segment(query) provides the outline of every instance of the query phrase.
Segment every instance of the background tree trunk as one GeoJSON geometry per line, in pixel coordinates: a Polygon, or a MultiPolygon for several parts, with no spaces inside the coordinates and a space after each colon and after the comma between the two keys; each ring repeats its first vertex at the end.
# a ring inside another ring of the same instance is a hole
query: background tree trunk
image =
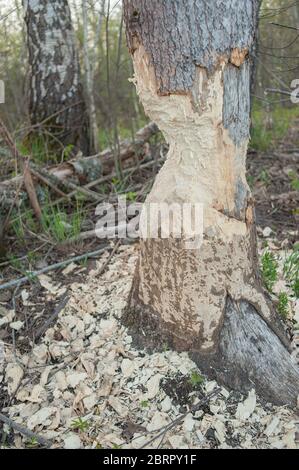
{"type": "Polygon", "coordinates": [[[299,387],[299,372],[288,351],[288,344],[282,325],[261,285],[258,272],[254,212],[251,195],[246,179],[246,157],[250,123],[250,85],[252,58],[256,38],[259,0],[220,0],[209,2],[202,0],[124,0],[128,44],[133,57],[136,85],[146,112],[159,125],[171,147],[166,162],[157,179],[146,203],[202,203],[204,208],[204,229],[202,246],[194,250],[186,249],[185,240],[173,237],[141,240],[141,252],[125,321],[135,330],[137,339],[150,346],[166,343],[178,350],[188,350],[202,370],[217,380],[243,392],[255,386],[261,397],[276,403],[295,405],[299,387]]]}
{"type": "Polygon", "coordinates": [[[54,136],[54,141],[59,141],[63,147],[74,145],[74,153],[80,149],[84,154],[89,154],[89,140],[86,111],[80,78],[80,69],[75,44],[74,32],[72,26],[70,10],[67,0],[24,0],[25,18],[27,29],[30,71],[29,88],[29,113],[32,124],[44,123],[45,128],[54,136]]]}

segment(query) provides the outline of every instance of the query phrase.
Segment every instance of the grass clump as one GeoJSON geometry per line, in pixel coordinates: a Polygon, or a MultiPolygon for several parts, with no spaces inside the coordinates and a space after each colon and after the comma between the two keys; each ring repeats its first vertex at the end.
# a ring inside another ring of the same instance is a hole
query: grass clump
{"type": "Polygon", "coordinates": [[[71,424],[71,428],[74,430],[77,430],[81,432],[86,432],[89,427],[90,427],[90,423],[86,420],[85,420],[80,417],[77,419],[73,420],[71,424]]]}
{"type": "Polygon", "coordinates": [[[78,203],[75,210],[72,214],[68,215],[65,211],[58,208],[54,207],[45,208],[42,212],[42,226],[45,232],[52,238],[59,243],[63,242],[70,238],[76,238],[80,234],[83,221],[83,216],[82,209],[78,203]]]}
{"type": "Polygon", "coordinates": [[[204,383],[204,379],[198,372],[194,371],[190,374],[189,382],[194,388],[198,386],[203,384],[204,383]]]}
{"type": "Polygon", "coordinates": [[[269,292],[272,292],[273,288],[274,285],[277,280],[278,276],[278,264],[276,260],[274,255],[270,251],[266,251],[262,256],[261,261],[261,270],[263,281],[266,287],[269,292]]]}
{"type": "Polygon", "coordinates": [[[285,278],[287,282],[292,290],[295,297],[299,299],[299,243],[297,243],[294,248],[293,252],[285,259],[283,270],[285,278]]]}
{"type": "Polygon", "coordinates": [[[277,309],[283,320],[286,320],[288,316],[289,310],[289,299],[287,293],[283,292],[280,292],[278,296],[278,302],[277,309]]]}
{"type": "Polygon", "coordinates": [[[298,107],[285,108],[279,107],[274,107],[270,110],[254,102],[252,117],[251,142],[251,147],[256,150],[263,151],[268,151],[275,148],[278,142],[285,137],[294,120],[299,117],[299,112],[298,107]]]}

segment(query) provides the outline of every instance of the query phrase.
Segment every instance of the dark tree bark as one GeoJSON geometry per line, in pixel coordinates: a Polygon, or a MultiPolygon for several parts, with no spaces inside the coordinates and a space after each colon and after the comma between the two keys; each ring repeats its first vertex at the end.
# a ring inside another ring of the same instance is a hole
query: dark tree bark
{"type": "Polygon", "coordinates": [[[258,18],[258,0],[217,0],[208,2],[203,0],[124,0],[128,44],[133,58],[137,88],[147,113],[159,126],[170,146],[168,157],[147,200],[147,208],[152,202],[204,204],[203,243],[193,250],[186,249],[186,240],[174,237],[153,239],[141,239],[141,252],[125,320],[139,341],[152,347],[166,342],[175,349],[189,351],[201,369],[211,377],[243,392],[255,386],[260,396],[275,403],[295,405],[299,386],[299,372],[288,351],[288,343],[282,324],[261,284],[258,269],[253,201],[246,179],[246,157],[250,124],[250,85],[252,58],[256,39],[258,18]]]}
{"type": "Polygon", "coordinates": [[[65,147],[69,145],[74,145],[74,153],[80,149],[85,155],[89,153],[88,121],[80,77],[80,69],[75,44],[75,39],[71,19],[71,14],[67,0],[24,0],[25,18],[27,30],[30,72],[29,77],[29,112],[32,125],[43,123],[43,127],[54,136],[53,143],[58,141],[65,147]]]}

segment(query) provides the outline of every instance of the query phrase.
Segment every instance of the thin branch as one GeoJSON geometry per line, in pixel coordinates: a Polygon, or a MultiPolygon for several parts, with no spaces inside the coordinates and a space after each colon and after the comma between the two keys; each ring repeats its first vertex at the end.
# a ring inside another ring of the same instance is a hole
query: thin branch
{"type": "Polygon", "coordinates": [[[10,418],[7,417],[1,413],[0,414],[0,421],[1,421],[18,432],[24,435],[30,439],[34,439],[42,446],[48,448],[52,446],[52,442],[42,437],[28,429],[23,426],[16,423],[10,418]]]}
{"type": "Polygon", "coordinates": [[[7,282],[7,283],[0,285],[0,291],[2,290],[9,289],[16,286],[19,286],[27,282],[30,278],[37,277],[42,274],[44,274],[52,271],[66,266],[74,262],[80,261],[84,259],[91,258],[99,255],[112,248],[108,246],[107,247],[75,257],[69,259],[46,267],[40,270],[28,272],[27,276],[7,282]]]}
{"type": "Polygon", "coordinates": [[[297,31],[299,31],[299,28],[297,27],[295,27],[287,25],[279,24],[281,23],[270,22],[269,24],[280,27],[289,29],[297,31]]]}
{"type": "Polygon", "coordinates": [[[158,439],[162,436],[163,436],[170,430],[179,425],[190,412],[193,413],[200,410],[201,407],[205,405],[214,397],[220,394],[221,390],[221,388],[219,387],[212,391],[203,398],[201,399],[199,403],[194,406],[183,414],[181,415],[169,424],[161,428],[154,431],[152,432],[158,432],[158,434],[151,439],[142,446],[141,449],[147,448],[149,445],[158,439]]]}
{"type": "Polygon", "coordinates": [[[265,91],[266,94],[269,93],[279,94],[291,96],[293,95],[293,93],[285,90],[275,89],[270,88],[266,88],[265,91]]]}

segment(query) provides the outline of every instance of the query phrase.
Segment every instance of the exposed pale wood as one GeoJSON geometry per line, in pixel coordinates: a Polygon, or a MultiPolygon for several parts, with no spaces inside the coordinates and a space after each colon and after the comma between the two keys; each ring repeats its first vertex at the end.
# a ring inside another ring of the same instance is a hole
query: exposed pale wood
{"type": "Polygon", "coordinates": [[[299,370],[288,351],[289,343],[282,323],[261,283],[258,266],[254,209],[252,196],[246,180],[246,156],[249,137],[251,69],[255,48],[260,0],[219,0],[212,2],[201,0],[164,0],[124,0],[125,16],[128,42],[133,59],[137,89],[146,112],[158,125],[170,147],[167,158],[146,201],[148,207],[153,203],[180,204],[187,203],[203,205],[204,215],[201,245],[188,250],[184,238],[178,240],[173,233],[164,239],[160,217],[160,237],[141,239],[140,256],[124,321],[129,327],[137,344],[152,349],[165,343],[179,351],[189,351],[205,374],[243,392],[255,387],[262,398],[281,404],[296,405],[299,388],[299,370]]]}

